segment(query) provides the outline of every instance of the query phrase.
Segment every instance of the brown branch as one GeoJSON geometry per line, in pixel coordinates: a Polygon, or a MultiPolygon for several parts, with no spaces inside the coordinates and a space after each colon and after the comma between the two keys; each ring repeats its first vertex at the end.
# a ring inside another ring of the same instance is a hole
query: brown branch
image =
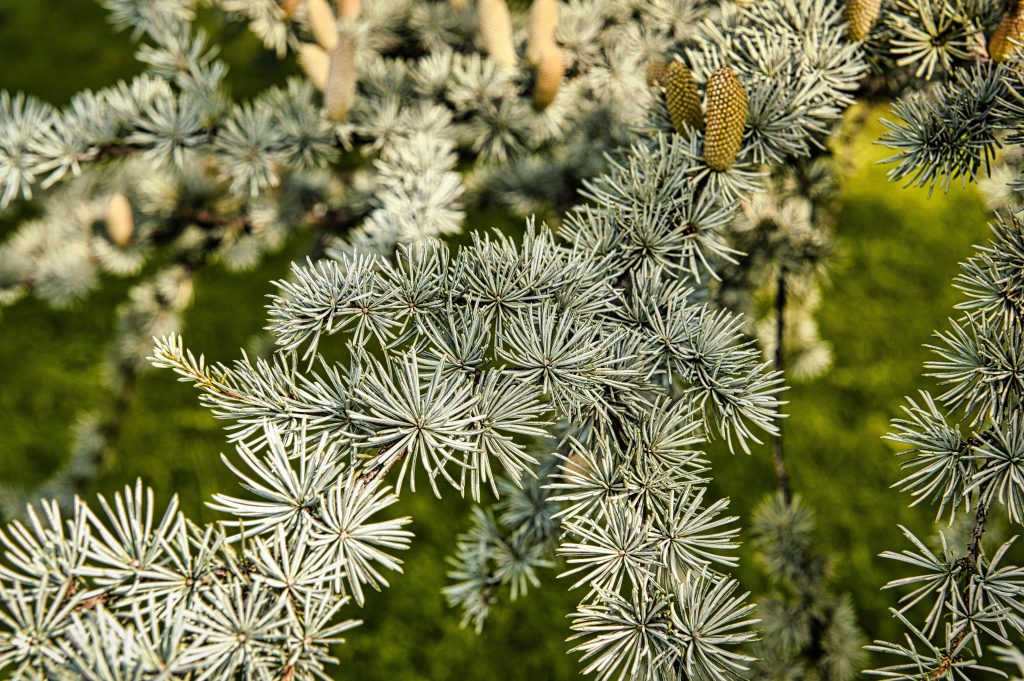
{"type": "MultiPolygon", "coordinates": [[[[787,304],[787,289],[786,270],[784,266],[780,266],[776,284],[777,290],[775,304],[776,321],[775,338],[776,344],[775,348],[774,367],[776,371],[780,372],[784,371],[784,350],[785,312],[787,304]]],[[[779,488],[787,505],[792,502],[792,495],[787,468],[785,463],[783,443],[783,425],[780,419],[778,429],[773,438],[773,461],[779,488]]]]}

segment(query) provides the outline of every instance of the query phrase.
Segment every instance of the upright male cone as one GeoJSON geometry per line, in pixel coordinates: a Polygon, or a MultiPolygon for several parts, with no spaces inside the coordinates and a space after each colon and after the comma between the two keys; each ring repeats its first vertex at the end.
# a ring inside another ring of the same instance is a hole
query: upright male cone
{"type": "Polygon", "coordinates": [[[993,32],[989,40],[988,47],[989,56],[995,61],[1005,61],[1018,51],[1024,41],[1024,4],[1016,0],[1011,1],[999,23],[993,32]]]}
{"type": "Polygon", "coordinates": [[[354,38],[350,33],[344,32],[338,37],[338,43],[331,53],[324,99],[325,108],[328,116],[332,121],[339,122],[345,119],[355,100],[357,79],[356,62],[356,50],[354,38]]]}
{"type": "Polygon", "coordinates": [[[724,171],[733,164],[741,146],[747,115],[747,96],[741,83],[731,68],[726,67],[716,70],[709,78],[705,89],[706,117],[706,125],[704,149],[704,159],[708,166],[717,171],[724,171]]]}
{"type": "Polygon", "coordinates": [[[513,37],[513,31],[510,11],[505,0],[479,0],[478,7],[478,19],[481,38],[486,50],[494,62],[502,67],[511,68],[515,66],[517,60],[513,37]]]}
{"type": "Polygon", "coordinates": [[[548,46],[536,67],[533,100],[534,107],[538,110],[542,110],[548,107],[555,99],[563,81],[565,69],[564,56],[561,49],[553,44],[548,46]]]}
{"type": "Polygon", "coordinates": [[[682,62],[674,61],[665,67],[659,81],[665,87],[666,104],[671,122],[675,131],[680,134],[685,134],[688,128],[699,130],[703,128],[704,120],[699,94],[691,71],[682,62]]]}
{"type": "Polygon", "coordinates": [[[555,32],[557,27],[558,11],[558,0],[533,0],[530,9],[528,24],[527,51],[526,55],[529,62],[534,65],[539,64],[544,57],[548,47],[555,45],[555,32]]]}
{"type": "Polygon", "coordinates": [[[123,248],[127,247],[131,241],[134,231],[134,221],[131,206],[126,196],[119,192],[112,195],[108,201],[106,212],[106,223],[107,231],[111,239],[118,247],[123,248]]]}
{"type": "Polygon", "coordinates": [[[338,30],[335,15],[327,0],[308,0],[309,28],[315,40],[323,49],[329,52],[336,47],[338,39],[338,30]]]}
{"type": "Polygon", "coordinates": [[[855,41],[862,41],[867,37],[878,18],[881,6],[881,0],[847,0],[844,12],[845,18],[848,23],[848,37],[855,41]]]}
{"type": "Polygon", "coordinates": [[[323,92],[326,88],[330,65],[330,55],[318,45],[311,43],[303,43],[300,47],[298,52],[300,64],[310,80],[317,89],[323,92]]]}

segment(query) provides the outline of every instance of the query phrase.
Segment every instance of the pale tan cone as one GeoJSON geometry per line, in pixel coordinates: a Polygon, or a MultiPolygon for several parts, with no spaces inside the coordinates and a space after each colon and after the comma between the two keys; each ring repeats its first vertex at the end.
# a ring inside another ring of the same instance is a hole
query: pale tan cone
{"type": "Polygon", "coordinates": [[[468,5],[468,0],[449,0],[449,4],[453,7],[457,9],[465,9],[468,5]]]}
{"type": "Polygon", "coordinates": [[[348,31],[339,36],[338,43],[330,55],[327,80],[324,97],[324,103],[328,118],[339,123],[345,119],[355,100],[357,80],[356,57],[356,49],[354,37],[348,31]]]}
{"type": "Polygon", "coordinates": [[[329,52],[333,50],[338,42],[338,32],[336,18],[327,0],[308,0],[309,23],[311,33],[318,44],[325,50],[329,52]]]}
{"type": "Polygon", "coordinates": [[[314,86],[322,92],[326,89],[330,59],[329,54],[316,44],[304,43],[299,50],[299,60],[303,69],[314,86]]]}
{"type": "Polygon", "coordinates": [[[539,110],[547,108],[555,99],[563,81],[565,70],[564,56],[562,50],[552,43],[544,52],[536,68],[533,101],[534,107],[539,110]]]}
{"type": "Polygon", "coordinates": [[[539,64],[549,46],[555,46],[555,32],[557,27],[558,11],[558,0],[533,0],[529,13],[527,47],[526,55],[528,62],[535,65],[539,64]]]}
{"type": "Polygon", "coordinates": [[[336,4],[339,18],[343,20],[355,20],[360,16],[361,10],[361,0],[337,0],[336,4]]]}
{"type": "Polygon", "coordinates": [[[125,248],[130,244],[134,231],[134,221],[131,206],[126,196],[119,192],[112,195],[108,201],[106,212],[106,223],[109,236],[118,247],[125,248]]]}
{"type": "Polygon", "coordinates": [[[517,59],[513,38],[511,15],[505,0],[479,0],[478,9],[478,21],[482,40],[486,50],[494,62],[501,67],[508,68],[515,67],[517,59]]]}

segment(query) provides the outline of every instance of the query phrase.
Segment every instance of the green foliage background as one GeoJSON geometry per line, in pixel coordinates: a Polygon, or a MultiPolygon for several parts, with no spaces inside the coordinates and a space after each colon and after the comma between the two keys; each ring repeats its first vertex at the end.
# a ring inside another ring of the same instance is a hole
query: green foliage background
{"type": "MultiPolygon", "coordinates": [[[[904,397],[922,385],[920,375],[931,330],[942,326],[959,296],[949,283],[973,243],[986,239],[988,214],[974,190],[957,189],[929,200],[924,192],[888,184],[878,163],[887,151],[872,144],[882,131],[875,112],[853,151],[854,169],[848,180],[837,234],[839,253],[820,317],[823,336],[834,344],[835,365],[822,379],[790,389],[785,443],[795,489],[816,512],[819,545],[831,555],[837,586],[853,595],[862,625],[871,639],[894,632],[887,610],[894,599],[878,590],[892,575],[876,556],[882,550],[903,547],[897,522],[927,533],[931,517],[927,509],[907,509],[903,498],[888,486],[898,478],[898,460],[881,439],[904,397]]],[[[339,652],[345,663],[338,678],[393,681],[495,678],[513,680],[576,679],[578,663],[564,654],[572,596],[549,574],[544,587],[497,613],[480,637],[458,627],[458,613],[447,609],[439,590],[445,583],[445,560],[467,519],[468,505],[454,497],[439,501],[424,494],[404,498],[399,513],[414,515],[416,536],[405,570],[386,593],[372,597],[359,616],[367,622],[339,652]]],[[[104,397],[102,358],[113,328],[114,310],[129,288],[124,281],[110,280],[86,302],[70,312],[54,311],[29,298],[0,315],[0,465],[5,483],[29,487],[42,481],[66,456],[75,418],[104,397]]],[[[138,72],[129,39],[106,26],[104,11],[91,0],[0,0],[0,89],[27,91],[55,104],[65,103],[77,89],[105,85],[138,72]]],[[[163,495],[180,494],[185,509],[198,519],[212,519],[201,503],[214,491],[235,489],[217,454],[228,449],[220,424],[198,405],[193,390],[162,371],[143,376],[129,422],[112,460],[93,491],[110,493],[139,475],[163,495]]],[[[307,245],[300,240],[256,271],[237,276],[213,267],[198,273],[195,303],[185,317],[187,344],[213,360],[231,361],[262,326],[269,280],[285,275],[290,259],[304,255],[307,245]]],[[[211,15],[203,23],[222,39],[236,94],[244,98],[293,71],[295,65],[279,63],[242,30],[225,31],[211,15]]],[[[747,520],[754,505],[775,486],[768,448],[749,456],[715,453],[716,492],[733,498],[733,511],[747,520]]],[[[759,567],[746,551],[739,575],[755,594],[765,586],[759,567]]],[[[494,216],[471,216],[470,225],[490,228],[494,216]]],[[[0,239],[14,224],[0,218],[0,239]]]]}

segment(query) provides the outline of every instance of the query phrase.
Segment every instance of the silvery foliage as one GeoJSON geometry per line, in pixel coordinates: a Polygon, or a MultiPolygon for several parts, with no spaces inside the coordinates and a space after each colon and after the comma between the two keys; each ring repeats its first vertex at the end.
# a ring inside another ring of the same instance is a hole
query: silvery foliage
{"type": "MultiPolygon", "coordinates": [[[[538,113],[523,92],[532,77],[528,67],[500,70],[475,47],[475,14],[442,3],[383,0],[365,3],[357,28],[359,93],[353,110],[341,124],[327,120],[316,88],[305,77],[267,90],[250,102],[233,103],[227,91],[227,68],[202,30],[193,26],[196,0],[105,0],[116,26],[129,29],[141,43],[136,55],[147,71],[132,81],[78,95],[62,110],[21,94],[0,93],[0,208],[40,195],[61,208],[23,226],[0,250],[0,299],[7,304],[31,291],[61,307],[84,297],[96,286],[99,272],[133,276],[161,245],[198,246],[232,269],[248,269],[279,248],[296,227],[313,227],[330,233],[358,226],[356,243],[386,252],[392,244],[460,232],[466,205],[489,199],[492,192],[516,205],[572,195],[580,179],[601,172],[604,152],[628,140],[631,126],[641,120],[652,96],[642,74],[652,45],[663,51],[687,35],[688,23],[677,19],[681,11],[696,20],[712,11],[700,5],[657,2],[658,10],[635,15],[608,1],[571,4],[563,8],[560,30],[572,67],[555,103],[538,113]],[[116,191],[130,199],[137,229],[130,244],[118,247],[103,230],[105,200],[116,191]],[[344,151],[367,161],[340,178],[329,172],[344,151]],[[454,169],[459,157],[473,160],[466,180],[454,169]]],[[[312,40],[304,3],[290,18],[277,2],[219,0],[212,4],[248,23],[267,46],[283,56],[312,40]]],[[[517,32],[521,52],[526,32],[517,32]]]]}
{"type": "MultiPolygon", "coordinates": [[[[582,601],[572,617],[574,649],[597,678],[742,678],[749,659],[735,647],[754,638],[752,607],[728,575],[737,534],[723,499],[705,502],[708,464],[698,447],[711,438],[742,450],[775,429],[781,380],[740,332],[740,318],[702,303],[702,288],[727,252],[716,235],[742,196],[759,187],[761,161],[778,162],[804,154],[830,130],[865,68],[857,46],[845,41],[839,6],[810,0],[722,12],[730,39],[712,22],[699,23],[688,55],[701,78],[717,63],[730,63],[751,87],[749,129],[736,167],[717,174],[702,164],[702,134],[669,135],[662,104],[657,105],[643,140],[615,155],[609,172],[586,186],[587,203],[571,210],[559,235],[531,224],[521,241],[478,233],[458,252],[431,238],[392,247],[385,255],[342,242],[330,249],[331,258],[296,267],[270,306],[269,328],[279,348],[271,357],[210,366],[172,335],[159,341],[152,360],[200,387],[202,402],[227,422],[238,452],[225,462],[239,476],[245,495],[218,494],[210,504],[228,520],[200,528],[181,516],[173,502],[162,516],[140,484],[93,510],[80,500],[67,520],[48,502],[6,528],[1,660],[16,678],[147,678],[161,674],[192,678],[319,678],[331,661],[327,646],[354,624],[336,616],[348,599],[362,604],[367,588],[380,588],[401,562],[392,554],[410,544],[405,519],[377,519],[400,491],[426,482],[437,495],[449,488],[480,501],[488,493],[501,497],[495,509],[476,512],[474,528],[459,541],[447,596],[478,627],[504,587],[517,597],[557,558],[582,601]]],[[[262,117],[252,106],[239,115],[257,123],[262,117]]]]}
{"type": "Polygon", "coordinates": [[[968,296],[958,307],[962,312],[930,347],[937,357],[926,365],[931,375],[939,379],[944,391],[936,396],[924,390],[904,407],[905,416],[894,421],[890,439],[904,446],[906,476],[897,485],[914,498],[912,504],[932,503],[938,518],[961,519],[972,524],[964,546],[950,543],[942,533],[940,549],[934,549],[904,527],[908,548],[881,554],[900,563],[907,574],[886,585],[901,592],[900,607],[892,611],[909,632],[900,643],[876,642],[872,649],[897,656],[900,661],[872,672],[885,678],[926,678],[973,679],[981,672],[1001,673],[983,664],[987,645],[1008,646],[1024,632],[1024,568],[1012,564],[1009,553],[1016,536],[994,548],[982,543],[988,519],[997,512],[1005,512],[1011,522],[1020,524],[1024,515],[1024,421],[1021,410],[1024,387],[1020,380],[1020,358],[1024,347],[1024,225],[1019,214],[1013,213],[993,224],[994,239],[964,263],[955,284],[968,296]]]}
{"type": "MultiPolygon", "coordinates": [[[[963,541],[954,541],[952,532],[940,534],[940,546],[933,546],[904,528],[908,547],[881,555],[898,562],[908,574],[886,585],[902,594],[894,614],[908,632],[900,642],[877,642],[871,649],[894,656],[892,664],[871,672],[884,678],[976,679],[987,673],[1005,676],[1003,669],[1014,666],[1021,655],[1014,647],[1024,632],[1024,568],[1012,564],[1014,538],[995,546],[983,540],[993,514],[1004,511],[1012,523],[1021,523],[1024,494],[1020,463],[1024,450],[1020,371],[1024,314],[1024,232],[1019,211],[1020,123],[1024,114],[1018,55],[1005,65],[980,58],[985,52],[978,39],[999,20],[999,3],[978,2],[928,6],[939,18],[931,28],[942,33],[942,40],[907,42],[908,54],[918,54],[918,71],[937,72],[938,82],[897,102],[883,142],[895,150],[890,177],[916,186],[948,189],[953,180],[984,182],[992,206],[1004,209],[993,226],[994,239],[965,262],[955,284],[967,297],[958,307],[961,313],[930,347],[937,357],[925,366],[942,384],[941,394],[925,391],[907,401],[904,418],[894,420],[890,439],[902,445],[906,475],[896,486],[913,497],[912,505],[927,503],[936,507],[936,517],[969,529],[963,541]],[[998,150],[1006,144],[1007,152],[997,161],[998,150]]],[[[898,6],[903,13],[918,4],[898,6]]]]}
{"type": "MultiPolygon", "coordinates": [[[[286,85],[267,89],[249,103],[230,99],[228,69],[203,31],[195,27],[196,0],[104,0],[114,25],[141,41],[136,55],[146,72],[129,82],[78,94],[61,110],[28,96],[0,91],[0,210],[31,198],[42,198],[47,212],[20,225],[0,247],[0,308],[32,294],[59,308],[69,308],[99,287],[102,274],[137,278],[151,261],[174,263],[137,282],[120,310],[108,362],[112,405],[126,398],[155,336],[180,332],[183,312],[191,303],[194,272],[212,262],[235,272],[254,268],[297,233],[317,231],[313,249],[320,253],[326,243],[363,252],[388,253],[397,244],[460,233],[467,208],[498,201],[523,212],[552,201],[567,204],[582,180],[604,169],[604,152],[630,139],[631,127],[641,121],[653,95],[644,80],[644,58],[685,38],[694,22],[713,11],[703,4],[652,2],[652,11],[635,15],[614,2],[574,3],[563,7],[559,36],[573,65],[555,102],[538,113],[526,93],[530,69],[499,70],[474,43],[477,30],[473,13],[436,2],[397,0],[367,1],[357,26],[359,94],[347,120],[335,124],[324,115],[320,93],[308,78],[291,78],[286,85]],[[116,193],[130,201],[133,230],[127,242],[118,242],[110,231],[108,205],[116,193]]],[[[268,48],[285,57],[312,40],[305,2],[292,17],[274,0],[219,0],[210,4],[249,26],[268,48]]],[[[117,408],[100,404],[77,424],[71,460],[38,490],[69,501],[107,453],[117,408]]],[[[16,513],[26,495],[6,487],[0,496],[7,513],[16,513]]],[[[517,32],[517,45],[524,51],[525,32],[517,32]]]]}

